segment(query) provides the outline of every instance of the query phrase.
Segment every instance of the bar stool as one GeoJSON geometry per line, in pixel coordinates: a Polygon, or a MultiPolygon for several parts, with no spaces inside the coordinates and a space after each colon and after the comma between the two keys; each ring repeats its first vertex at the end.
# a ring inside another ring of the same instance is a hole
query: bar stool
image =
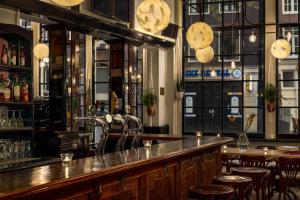
{"type": "Polygon", "coordinates": [[[228,175],[220,175],[222,176],[217,176],[213,178],[213,183],[219,185],[225,185],[234,188],[234,193],[235,199],[240,200],[241,200],[245,199],[247,195],[246,194],[249,189],[252,182],[252,179],[249,177],[244,176],[228,175]]]}
{"type": "Polygon", "coordinates": [[[233,200],[234,190],[232,187],[220,185],[205,185],[203,186],[192,186],[189,191],[190,193],[190,198],[198,199],[213,200],[233,200]]]}
{"type": "Polygon", "coordinates": [[[264,185],[266,177],[268,172],[266,169],[254,167],[237,167],[235,168],[231,168],[231,171],[233,175],[246,176],[251,178],[252,180],[252,184],[253,188],[256,193],[256,200],[259,200],[260,198],[260,190],[262,199],[265,199],[265,187],[264,185]]]}

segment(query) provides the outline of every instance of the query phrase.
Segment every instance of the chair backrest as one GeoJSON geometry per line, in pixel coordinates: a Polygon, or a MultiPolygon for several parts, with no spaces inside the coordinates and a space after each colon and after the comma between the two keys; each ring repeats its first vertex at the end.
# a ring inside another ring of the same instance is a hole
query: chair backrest
{"type": "Polygon", "coordinates": [[[243,167],[253,167],[266,168],[267,162],[266,158],[263,156],[252,156],[242,155],[240,158],[242,168],[243,167]]]}
{"type": "Polygon", "coordinates": [[[294,185],[296,181],[296,177],[298,173],[300,170],[300,158],[290,158],[280,157],[278,161],[279,167],[279,174],[281,179],[284,175],[284,177],[288,186],[290,186],[294,185]]]}

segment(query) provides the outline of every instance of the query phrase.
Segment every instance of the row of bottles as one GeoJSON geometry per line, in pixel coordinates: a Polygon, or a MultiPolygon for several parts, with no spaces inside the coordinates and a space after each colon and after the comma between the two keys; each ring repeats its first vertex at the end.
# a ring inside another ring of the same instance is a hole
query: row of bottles
{"type": "Polygon", "coordinates": [[[22,82],[19,82],[18,76],[15,76],[13,81],[12,81],[9,79],[4,80],[3,77],[2,73],[0,79],[0,102],[21,102],[28,103],[29,101],[29,90],[30,86],[29,82],[24,79],[23,80],[22,82]]]}
{"type": "MultiPolygon", "coordinates": [[[[16,66],[18,65],[17,54],[17,49],[14,44],[8,47],[7,48],[5,44],[3,44],[1,50],[1,54],[0,63],[4,65],[16,66]]],[[[26,64],[26,60],[25,55],[24,48],[25,47],[21,46],[20,51],[20,57],[19,66],[20,66],[24,67],[26,64]]]]}

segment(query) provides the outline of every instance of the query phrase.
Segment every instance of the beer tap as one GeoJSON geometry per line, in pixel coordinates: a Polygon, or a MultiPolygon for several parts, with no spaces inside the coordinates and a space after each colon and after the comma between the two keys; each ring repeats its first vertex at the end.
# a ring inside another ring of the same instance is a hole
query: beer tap
{"type": "Polygon", "coordinates": [[[134,121],[136,124],[137,127],[134,131],[133,129],[134,134],[133,141],[132,139],[131,147],[132,149],[140,147],[139,146],[140,138],[143,132],[143,125],[141,120],[137,117],[133,115],[127,114],[126,115],[125,113],[124,118],[126,121],[128,125],[129,123],[129,121],[134,121]]]}
{"type": "Polygon", "coordinates": [[[101,136],[99,143],[97,144],[96,151],[96,155],[103,155],[105,150],[106,144],[108,138],[109,132],[109,123],[113,122],[112,121],[112,119],[111,115],[108,114],[104,116],[98,117],[96,117],[93,113],[94,108],[93,108],[90,106],[89,108],[90,116],[84,117],[79,117],[75,115],[74,117],[74,121],[77,122],[79,121],[84,122],[94,123],[94,130],[95,128],[95,124],[96,124],[102,127],[103,131],[103,133],[101,136]]]}
{"type": "Polygon", "coordinates": [[[127,138],[128,132],[128,128],[126,120],[124,120],[124,118],[119,114],[115,114],[117,115],[112,115],[112,123],[117,122],[121,123],[122,127],[122,131],[121,136],[118,141],[116,145],[115,151],[117,152],[122,151],[124,150],[125,144],[127,138]]]}

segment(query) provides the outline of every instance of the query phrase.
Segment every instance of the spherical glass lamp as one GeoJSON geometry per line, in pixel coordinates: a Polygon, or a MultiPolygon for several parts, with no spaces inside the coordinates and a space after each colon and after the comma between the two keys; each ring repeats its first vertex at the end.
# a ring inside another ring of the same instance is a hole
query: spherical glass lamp
{"type": "Polygon", "coordinates": [[[207,47],[210,46],[213,40],[214,36],[212,28],[206,23],[202,22],[196,22],[189,27],[186,36],[187,40],[191,48],[198,49],[202,49],[207,47]]]}
{"type": "Polygon", "coordinates": [[[279,39],[275,41],[274,41],[272,45],[271,46],[271,52],[274,57],[278,59],[284,59],[288,57],[290,55],[291,51],[291,43],[284,39],[279,39]]]}
{"type": "Polygon", "coordinates": [[[35,46],[33,50],[34,56],[39,59],[41,59],[45,58],[49,56],[49,49],[48,45],[47,45],[43,43],[39,43],[36,45],[35,46]]]}
{"type": "Polygon", "coordinates": [[[252,31],[250,37],[249,35],[249,40],[251,43],[255,43],[257,38],[256,37],[255,33],[256,32],[252,31]]]}
{"type": "Polygon", "coordinates": [[[210,46],[207,47],[202,49],[197,49],[196,52],[196,57],[199,62],[203,63],[207,63],[211,61],[214,57],[214,51],[212,47],[210,46]]]}
{"type": "Polygon", "coordinates": [[[154,34],[157,34],[163,30],[169,25],[171,16],[171,10],[168,4],[163,0],[143,0],[139,5],[136,12],[136,17],[138,22],[141,27],[141,28],[154,34]]]}
{"type": "Polygon", "coordinates": [[[80,4],[85,0],[51,0],[56,4],[62,6],[68,7],[75,6],[80,4]]]}

